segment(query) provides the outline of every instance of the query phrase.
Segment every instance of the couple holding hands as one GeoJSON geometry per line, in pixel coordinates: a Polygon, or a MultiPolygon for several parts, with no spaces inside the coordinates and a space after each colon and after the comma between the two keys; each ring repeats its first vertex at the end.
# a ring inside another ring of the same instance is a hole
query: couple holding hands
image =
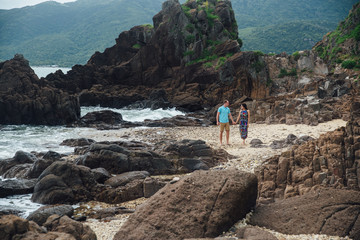
{"type": "Polygon", "coordinates": [[[237,119],[235,123],[233,119],[229,108],[229,101],[225,99],[223,106],[219,107],[218,110],[216,118],[217,124],[218,125],[220,125],[220,144],[222,144],[222,138],[224,130],[226,131],[226,143],[229,144],[229,138],[230,128],[229,117],[231,120],[233,125],[234,124],[240,123],[239,127],[241,138],[242,140],[243,138],[243,144],[245,144],[245,140],[247,137],[248,128],[249,124],[250,116],[250,112],[247,108],[247,105],[243,103],[240,108],[239,114],[237,119]]]}

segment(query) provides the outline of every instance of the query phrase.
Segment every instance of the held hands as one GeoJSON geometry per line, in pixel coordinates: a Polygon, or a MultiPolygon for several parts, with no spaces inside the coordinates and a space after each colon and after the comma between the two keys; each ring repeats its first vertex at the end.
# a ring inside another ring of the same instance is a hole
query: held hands
{"type": "Polygon", "coordinates": [[[219,121],[217,121],[217,125],[220,125],[219,121]]]}

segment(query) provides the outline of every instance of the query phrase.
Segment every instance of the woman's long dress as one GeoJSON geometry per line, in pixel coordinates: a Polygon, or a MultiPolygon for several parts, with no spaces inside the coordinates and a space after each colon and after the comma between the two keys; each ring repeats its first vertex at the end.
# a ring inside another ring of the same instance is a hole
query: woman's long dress
{"type": "Polygon", "coordinates": [[[239,125],[241,137],[242,139],[246,139],[247,138],[248,128],[248,113],[245,109],[245,111],[241,111],[240,116],[240,127],[239,125]]]}

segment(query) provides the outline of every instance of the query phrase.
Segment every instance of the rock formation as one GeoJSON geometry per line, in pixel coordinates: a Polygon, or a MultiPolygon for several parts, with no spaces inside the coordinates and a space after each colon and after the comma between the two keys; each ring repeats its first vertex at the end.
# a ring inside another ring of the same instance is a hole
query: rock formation
{"type": "Polygon", "coordinates": [[[291,150],[283,153],[279,156],[275,156],[270,159],[262,166],[255,170],[259,180],[259,194],[260,200],[279,198],[287,198],[298,195],[302,195],[309,191],[316,186],[326,186],[336,188],[342,188],[360,190],[360,163],[360,146],[359,142],[360,138],[360,101],[359,97],[354,97],[351,109],[350,120],[346,126],[335,131],[321,135],[319,139],[310,141],[303,144],[294,146],[291,150]]]}
{"type": "Polygon", "coordinates": [[[60,125],[70,123],[78,119],[80,115],[80,107],[77,97],[71,95],[59,89],[50,86],[46,80],[38,78],[30,67],[28,61],[24,59],[22,55],[16,55],[13,59],[0,63],[0,124],[15,124],[60,125]]]}
{"type": "Polygon", "coordinates": [[[178,182],[173,184],[169,184],[158,192],[142,205],[136,211],[121,228],[119,232],[115,235],[114,240],[121,239],[177,239],[211,237],[215,237],[232,226],[237,221],[245,216],[255,204],[256,196],[256,186],[257,182],[256,177],[252,174],[234,170],[222,171],[197,171],[190,175],[183,178],[178,182]]]}

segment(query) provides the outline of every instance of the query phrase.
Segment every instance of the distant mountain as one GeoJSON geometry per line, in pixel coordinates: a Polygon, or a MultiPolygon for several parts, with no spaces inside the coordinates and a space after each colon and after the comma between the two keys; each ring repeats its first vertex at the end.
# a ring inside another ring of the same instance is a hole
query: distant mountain
{"type": "Polygon", "coordinates": [[[21,53],[29,60],[31,65],[49,65],[56,64],[62,66],[71,66],[77,64],[85,64],[86,62],[95,51],[102,51],[107,47],[112,46],[120,32],[127,30],[136,25],[147,24],[152,24],[152,17],[161,10],[162,0],[77,0],[79,1],[62,4],[52,1],[42,3],[34,6],[8,10],[0,10],[0,61],[12,58],[17,53],[21,53]]]}
{"type": "Polygon", "coordinates": [[[298,50],[311,49],[314,44],[322,39],[323,35],[335,29],[339,22],[345,18],[354,4],[359,0],[265,0],[231,0],[239,28],[239,36],[243,41],[243,50],[259,50],[268,53],[272,52],[279,53],[285,51],[290,54],[298,50]]]}
{"type": "MultiPolygon", "coordinates": [[[[63,66],[71,66],[75,64],[85,64],[92,54],[96,51],[101,51],[114,44],[114,40],[122,31],[127,30],[136,25],[152,24],[152,17],[160,11],[163,0],[79,0],[75,2],[63,4],[52,1],[43,3],[35,6],[9,10],[0,10],[0,61],[12,58],[15,53],[22,53],[30,61],[31,65],[50,65],[55,64],[63,66]]],[[[314,44],[322,39],[323,35],[336,28],[339,22],[347,16],[351,7],[359,0],[239,0],[231,0],[239,29],[239,36],[243,41],[243,50],[259,50],[267,53],[272,52],[279,53],[284,51],[291,53],[298,50],[311,49],[314,44]]],[[[181,0],[182,4],[187,0],[181,0]]]]}

